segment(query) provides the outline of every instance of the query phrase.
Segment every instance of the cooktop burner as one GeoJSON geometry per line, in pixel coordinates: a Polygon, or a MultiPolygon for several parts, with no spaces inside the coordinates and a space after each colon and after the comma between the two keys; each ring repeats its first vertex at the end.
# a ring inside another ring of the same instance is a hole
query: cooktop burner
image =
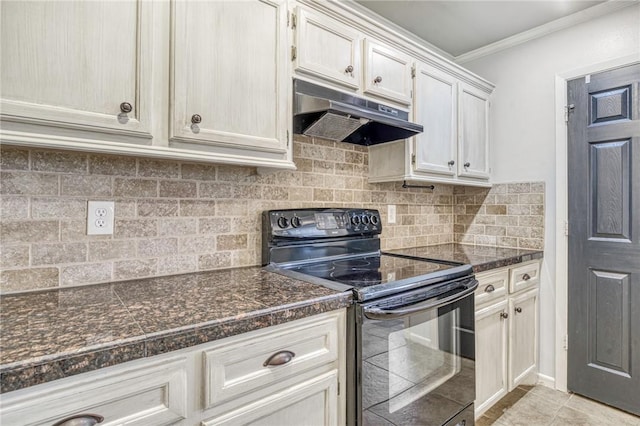
{"type": "Polygon", "coordinates": [[[435,262],[382,254],[377,254],[361,257],[354,257],[285,266],[285,269],[344,284],[357,288],[361,288],[418,277],[450,269],[458,265],[435,262]]]}

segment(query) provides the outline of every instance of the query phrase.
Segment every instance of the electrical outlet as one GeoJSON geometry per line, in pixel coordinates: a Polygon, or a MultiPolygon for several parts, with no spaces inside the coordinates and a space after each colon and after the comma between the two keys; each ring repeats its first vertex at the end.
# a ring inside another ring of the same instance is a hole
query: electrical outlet
{"type": "Polygon", "coordinates": [[[113,201],[89,201],[87,211],[87,235],[111,235],[114,231],[114,223],[115,209],[113,201]]]}
{"type": "Polygon", "coordinates": [[[396,222],[396,206],[394,205],[388,205],[388,223],[391,224],[395,224],[396,222]]]}

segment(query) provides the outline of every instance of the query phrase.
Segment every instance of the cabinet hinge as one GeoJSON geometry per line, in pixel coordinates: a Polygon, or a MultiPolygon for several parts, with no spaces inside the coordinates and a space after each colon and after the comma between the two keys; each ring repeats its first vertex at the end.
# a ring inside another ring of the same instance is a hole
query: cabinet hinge
{"type": "Polygon", "coordinates": [[[568,335],[566,335],[564,336],[563,349],[566,351],[568,351],[568,335]]]}
{"type": "Polygon", "coordinates": [[[295,13],[291,13],[291,28],[294,29],[297,27],[297,17],[295,13]]]}
{"type": "Polygon", "coordinates": [[[569,105],[565,106],[565,123],[568,123],[569,121],[569,117],[570,113],[574,111],[575,107],[574,103],[569,105]]]}
{"type": "Polygon", "coordinates": [[[338,381],[337,386],[337,395],[340,396],[340,381],[338,381]]]}
{"type": "Polygon", "coordinates": [[[411,158],[411,162],[414,167],[416,163],[416,155],[414,154],[412,154],[411,158]]]}
{"type": "Polygon", "coordinates": [[[564,234],[565,236],[569,236],[569,225],[567,221],[564,221],[564,234]]]}
{"type": "Polygon", "coordinates": [[[296,59],[297,55],[297,50],[296,46],[292,45],[291,48],[291,59],[292,61],[296,59]]]}
{"type": "Polygon", "coordinates": [[[291,147],[290,146],[290,134],[288,129],[286,132],[286,134],[287,148],[291,147]]]}
{"type": "Polygon", "coordinates": [[[414,64],[411,69],[411,77],[414,78],[416,77],[416,69],[415,64],[414,64]]]}

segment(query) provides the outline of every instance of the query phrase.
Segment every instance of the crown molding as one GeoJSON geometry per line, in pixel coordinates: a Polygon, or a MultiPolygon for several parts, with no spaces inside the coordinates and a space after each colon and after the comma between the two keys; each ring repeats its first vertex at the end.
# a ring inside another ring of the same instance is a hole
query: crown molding
{"type": "Polygon", "coordinates": [[[610,0],[606,2],[539,26],[469,52],[455,57],[454,61],[459,64],[463,64],[498,52],[541,37],[611,13],[630,6],[639,4],[638,0],[610,0]]]}

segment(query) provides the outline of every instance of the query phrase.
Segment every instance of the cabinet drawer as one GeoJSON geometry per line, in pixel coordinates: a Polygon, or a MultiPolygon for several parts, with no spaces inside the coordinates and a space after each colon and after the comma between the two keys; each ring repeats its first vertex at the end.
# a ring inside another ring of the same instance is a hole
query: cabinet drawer
{"type": "Polygon", "coordinates": [[[479,282],[478,288],[476,289],[475,298],[476,307],[481,306],[500,298],[506,295],[509,276],[508,270],[502,270],[497,272],[492,272],[485,274],[481,274],[475,275],[479,282]]]}
{"type": "Polygon", "coordinates": [[[223,402],[295,376],[309,369],[336,361],[338,357],[338,337],[341,314],[333,313],[328,315],[318,316],[287,326],[279,326],[274,330],[267,329],[232,341],[204,352],[205,382],[205,408],[211,408],[223,402]],[[292,355],[289,361],[280,365],[265,365],[270,357],[276,354],[283,354],[288,350],[292,355]]]}
{"type": "Polygon", "coordinates": [[[526,263],[511,269],[510,282],[510,286],[509,290],[511,294],[534,286],[539,283],[540,263],[539,261],[535,261],[526,263]]]}
{"type": "Polygon", "coordinates": [[[2,398],[1,424],[5,426],[20,425],[50,425],[71,416],[90,413],[104,417],[104,425],[124,424],[129,425],[159,425],[174,424],[186,418],[187,394],[186,359],[181,357],[150,364],[146,359],[144,365],[140,362],[134,362],[137,366],[123,368],[118,366],[86,374],[81,378],[71,377],[10,393],[2,398]]]}

